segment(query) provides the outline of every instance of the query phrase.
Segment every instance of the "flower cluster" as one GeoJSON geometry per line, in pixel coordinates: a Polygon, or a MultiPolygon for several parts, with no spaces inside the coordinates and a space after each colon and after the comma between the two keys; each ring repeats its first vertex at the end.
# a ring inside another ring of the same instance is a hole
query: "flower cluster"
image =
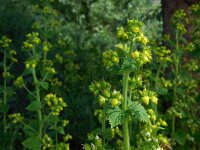
{"type": "Polygon", "coordinates": [[[49,51],[52,46],[49,42],[43,42],[43,51],[46,53],[49,51]]]}
{"type": "Polygon", "coordinates": [[[158,99],[155,92],[146,90],[145,88],[142,92],[141,90],[140,92],[142,99],[142,101],[147,105],[148,105],[150,100],[151,100],[151,102],[157,105],[158,101],[158,99]]]}
{"type": "Polygon", "coordinates": [[[42,140],[42,150],[44,150],[49,149],[53,147],[53,140],[46,134],[45,134],[42,140]]]}
{"type": "Polygon", "coordinates": [[[121,104],[122,96],[120,92],[115,90],[111,92],[110,89],[111,89],[111,85],[107,82],[104,81],[100,82],[96,82],[91,85],[90,86],[90,90],[96,95],[98,95],[98,101],[100,106],[102,106],[106,104],[106,102],[110,102],[107,104],[111,104],[112,107],[115,107],[121,104]]]}
{"type": "Polygon", "coordinates": [[[52,112],[53,115],[58,116],[63,109],[63,108],[67,106],[67,105],[63,100],[62,98],[58,97],[55,95],[51,93],[45,96],[47,97],[44,98],[48,106],[52,112]]]}
{"type": "Polygon", "coordinates": [[[133,77],[134,78],[129,79],[129,83],[130,87],[131,87],[135,88],[139,86],[139,87],[142,86],[142,81],[143,83],[142,79],[142,75],[140,74],[137,75],[133,77]]]}
{"type": "Polygon", "coordinates": [[[22,88],[24,85],[24,80],[22,76],[20,76],[14,81],[14,85],[17,87],[22,88]]]}
{"type": "Polygon", "coordinates": [[[162,127],[160,126],[166,127],[167,125],[167,124],[164,120],[160,119],[157,119],[156,115],[153,109],[148,109],[147,111],[150,119],[151,121],[149,123],[145,124],[141,132],[137,135],[138,141],[138,147],[140,147],[140,146],[144,149],[146,148],[151,150],[158,149],[159,149],[161,144],[167,144],[169,143],[166,137],[163,136],[163,134],[158,134],[157,136],[157,131],[162,127]]]}
{"type": "Polygon", "coordinates": [[[150,49],[149,49],[146,47],[145,47],[142,52],[141,52],[137,50],[134,51],[134,53],[133,51],[131,55],[135,62],[138,62],[136,63],[140,66],[146,63],[151,61],[152,57],[152,55],[150,49]]]}
{"type": "Polygon", "coordinates": [[[83,150],[84,148],[84,150],[99,149],[103,149],[102,142],[102,140],[98,135],[88,134],[88,140],[92,143],[90,144],[84,144],[83,150]]]}
{"type": "Polygon", "coordinates": [[[171,55],[171,51],[164,46],[159,46],[161,47],[158,47],[155,49],[156,61],[160,63],[171,62],[172,60],[171,55]]]}
{"type": "Polygon", "coordinates": [[[129,37],[128,36],[128,35],[125,31],[123,27],[119,27],[117,30],[117,38],[118,38],[124,41],[127,41],[129,37]]]}
{"type": "Polygon", "coordinates": [[[12,123],[16,124],[17,123],[21,122],[23,119],[23,118],[20,113],[13,113],[15,114],[11,114],[10,113],[9,118],[12,119],[12,123]]]}
{"type": "Polygon", "coordinates": [[[160,84],[165,88],[171,88],[172,86],[172,82],[168,80],[164,79],[166,78],[161,77],[160,80],[160,84]]]}
{"type": "Polygon", "coordinates": [[[186,14],[183,9],[179,9],[181,10],[177,10],[174,14],[172,18],[172,22],[175,26],[175,27],[180,33],[185,34],[186,32],[186,23],[187,25],[189,21],[187,17],[186,18],[186,14]]]}
{"type": "Polygon", "coordinates": [[[103,53],[103,64],[108,68],[112,67],[114,65],[119,63],[119,59],[118,55],[115,51],[111,50],[109,50],[103,53]]]}
{"type": "Polygon", "coordinates": [[[33,33],[30,33],[26,35],[27,39],[23,44],[23,48],[26,49],[33,49],[33,48],[41,43],[41,41],[39,37],[39,33],[31,32],[33,33]]]}

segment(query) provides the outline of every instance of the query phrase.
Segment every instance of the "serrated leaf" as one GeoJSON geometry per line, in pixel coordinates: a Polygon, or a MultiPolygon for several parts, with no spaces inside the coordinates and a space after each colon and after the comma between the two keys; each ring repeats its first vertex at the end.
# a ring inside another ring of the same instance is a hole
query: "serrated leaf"
{"type": "Polygon", "coordinates": [[[64,129],[62,126],[59,126],[57,129],[58,133],[62,134],[63,136],[65,134],[64,129]]]}
{"type": "Polygon", "coordinates": [[[135,68],[135,62],[130,58],[126,58],[123,63],[121,68],[121,72],[128,71],[132,70],[132,72],[135,68]]]}
{"type": "Polygon", "coordinates": [[[187,137],[186,134],[186,132],[180,130],[176,132],[175,131],[174,137],[175,139],[180,145],[184,145],[187,137]]]}
{"type": "Polygon", "coordinates": [[[49,86],[49,83],[47,82],[40,82],[40,86],[46,90],[48,90],[49,86]]]}
{"type": "Polygon", "coordinates": [[[28,138],[22,143],[25,148],[32,150],[39,150],[40,148],[40,142],[38,138],[36,137],[30,137],[28,138]]]}
{"type": "Polygon", "coordinates": [[[107,110],[108,118],[109,121],[111,125],[111,129],[112,128],[120,124],[121,124],[122,118],[122,111],[119,107],[115,107],[117,108],[109,109],[107,110]]]}
{"type": "Polygon", "coordinates": [[[130,111],[133,116],[134,116],[139,120],[143,122],[149,122],[148,114],[147,113],[144,107],[138,102],[129,102],[130,106],[129,104],[129,107],[127,111],[130,111]]]}
{"type": "Polygon", "coordinates": [[[36,101],[34,101],[25,108],[28,110],[33,111],[37,111],[41,109],[41,105],[40,102],[36,101]]]}

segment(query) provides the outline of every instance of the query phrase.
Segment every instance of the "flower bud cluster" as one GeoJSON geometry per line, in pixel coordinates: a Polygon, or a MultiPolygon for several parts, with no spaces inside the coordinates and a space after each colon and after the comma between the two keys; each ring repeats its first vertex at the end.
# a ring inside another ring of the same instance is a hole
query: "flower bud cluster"
{"type": "Polygon", "coordinates": [[[43,42],[43,51],[47,53],[50,49],[52,46],[49,42],[43,42]]]}
{"type": "Polygon", "coordinates": [[[120,92],[115,90],[114,90],[111,95],[110,100],[111,98],[111,105],[112,107],[116,107],[116,106],[120,105],[123,98],[120,92]]]}
{"type": "Polygon", "coordinates": [[[178,112],[176,108],[174,107],[172,107],[168,109],[167,112],[170,116],[174,116],[180,118],[184,117],[183,116],[181,112],[178,112]]]}
{"type": "Polygon", "coordinates": [[[0,40],[0,47],[4,48],[9,47],[9,46],[12,41],[11,39],[10,39],[6,36],[2,36],[2,38],[0,40]]]}
{"type": "Polygon", "coordinates": [[[165,46],[159,46],[161,47],[157,47],[155,50],[156,57],[156,61],[160,63],[169,62],[173,61],[172,60],[171,56],[171,52],[168,48],[167,50],[165,46]]]}
{"type": "Polygon", "coordinates": [[[116,44],[115,47],[119,50],[119,54],[121,51],[122,53],[126,53],[126,54],[130,51],[130,47],[126,44],[118,43],[120,44],[116,44]]]}
{"type": "Polygon", "coordinates": [[[14,81],[14,85],[17,87],[22,88],[24,85],[24,80],[22,76],[20,76],[14,81]]]}
{"type": "Polygon", "coordinates": [[[110,96],[110,92],[111,86],[108,82],[104,81],[99,81],[101,82],[96,82],[92,83],[89,87],[90,89],[94,94],[95,95],[101,95],[107,98],[111,97],[110,96]]]}
{"type": "Polygon", "coordinates": [[[26,35],[27,39],[23,44],[23,48],[26,49],[33,49],[33,48],[41,43],[41,41],[39,37],[39,33],[33,32],[31,33],[30,33],[26,35]]]}
{"type": "Polygon", "coordinates": [[[188,69],[190,71],[195,71],[199,70],[199,65],[197,64],[199,64],[197,60],[191,60],[190,62],[186,63],[184,67],[188,69]]]}
{"type": "Polygon", "coordinates": [[[3,76],[4,78],[8,78],[12,76],[8,70],[7,72],[3,72],[3,76]]]}
{"type": "Polygon", "coordinates": [[[58,116],[63,109],[63,108],[67,106],[67,105],[63,100],[62,98],[58,97],[55,95],[51,93],[45,96],[47,97],[44,98],[48,106],[52,112],[52,113],[54,116],[58,116]]]}
{"type": "Polygon", "coordinates": [[[60,80],[58,78],[54,78],[50,81],[52,86],[54,86],[61,87],[62,85],[62,81],[58,81],[60,80]]]}
{"type": "Polygon", "coordinates": [[[10,113],[9,118],[12,119],[12,123],[16,124],[17,123],[21,122],[23,119],[23,118],[20,113],[13,113],[15,114],[11,114],[10,113]]]}
{"type": "Polygon", "coordinates": [[[31,68],[29,69],[35,69],[35,68],[37,64],[37,62],[35,60],[31,59],[32,60],[27,60],[25,63],[26,70],[27,69],[31,68]]]}
{"type": "Polygon", "coordinates": [[[141,52],[137,50],[136,50],[133,52],[132,52],[131,56],[135,62],[138,62],[136,63],[140,66],[147,63],[148,62],[150,62],[152,58],[151,50],[146,47],[145,47],[142,52],[141,52]]]}
{"type": "Polygon", "coordinates": [[[63,138],[66,143],[67,141],[72,139],[72,136],[69,134],[68,134],[63,137],[63,138]]]}
{"type": "Polygon", "coordinates": [[[151,99],[151,102],[157,105],[158,101],[158,99],[156,93],[152,91],[149,91],[145,89],[142,91],[140,91],[141,96],[142,98],[142,100],[147,106],[149,103],[151,99]]]}
{"type": "Polygon", "coordinates": [[[53,146],[53,141],[46,133],[42,139],[42,150],[51,149],[53,146]]]}
{"type": "Polygon", "coordinates": [[[186,23],[187,25],[189,21],[186,15],[186,14],[183,9],[179,9],[181,10],[177,10],[174,14],[172,18],[172,23],[176,24],[175,25],[175,27],[180,33],[185,34],[186,32],[186,23]]]}
{"type": "Polygon", "coordinates": [[[52,67],[47,67],[46,66],[45,71],[50,74],[55,74],[56,72],[54,68],[52,67]]]}
{"type": "Polygon", "coordinates": [[[112,50],[107,50],[109,51],[105,51],[103,54],[103,64],[108,68],[112,67],[114,65],[119,63],[119,58],[117,52],[116,52],[112,50]]]}
{"type": "Polygon", "coordinates": [[[139,87],[142,86],[142,81],[143,83],[142,79],[142,75],[140,74],[139,74],[135,76],[129,80],[129,83],[130,87],[135,88],[139,86],[139,87]]]}
{"type": "Polygon", "coordinates": [[[69,121],[67,120],[62,120],[62,126],[65,127],[69,124],[69,121]]]}
{"type": "Polygon", "coordinates": [[[70,150],[69,144],[67,143],[59,143],[57,146],[57,150],[70,150]]]}
{"type": "Polygon", "coordinates": [[[84,150],[93,149],[103,149],[102,144],[102,140],[98,135],[88,134],[88,139],[91,143],[92,141],[91,145],[87,144],[84,145],[84,150]]]}
{"type": "Polygon", "coordinates": [[[190,11],[191,9],[193,13],[199,14],[200,10],[200,4],[198,3],[196,4],[192,4],[194,5],[190,6],[190,11]]]}
{"type": "Polygon", "coordinates": [[[10,58],[12,62],[18,62],[18,61],[15,57],[16,53],[17,55],[16,50],[11,49],[9,52],[10,58]]]}
{"type": "Polygon", "coordinates": [[[168,80],[164,79],[166,78],[161,77],[160,80],[161,85],[165,88],[171,88],[172,86],[172,82],[168,80]]]}
{"type": "Polygon", "coordinates": [[[128,33],[126,33],[123,27],[119,27],[118,29],[117,27],[117,38],[121,39],[123,41],[127,41],[129,37],[128,38],[128,33]]]}

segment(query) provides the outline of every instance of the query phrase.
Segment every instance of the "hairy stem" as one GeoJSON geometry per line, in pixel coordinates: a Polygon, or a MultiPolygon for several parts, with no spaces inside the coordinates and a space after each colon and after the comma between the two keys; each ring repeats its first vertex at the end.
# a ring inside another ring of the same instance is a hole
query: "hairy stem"
{"type": "MultiPolygon", "coordinates": [[[[122,110],[125,111],[127,110],[128,96],[128,86],[129,72],[125,72],[123,78],[123,96],[124,98],[122,102],[122,110]]],[[[129,135],[129,131],[128,118],[126,117],[125,116],[124,121],[122,124],[123,131],[124,143],[124,149],[126,150],[130,150],[130,144],[129,135]]]]}
{"type": "MultiPolygon", "coordinates": [[[[36,102],[37,100],[39,104],[41,104],[40,95],[40,89],[38,80],[36,74],[35,69],[32,69],[33,78],[35,86],[36,92],[36,102]]],[[[42,115],[41,109],[40,108],[37,112],[38,116],[39,127],[38,132],[39,139],[42,139],[42,130],[43,128],[42,115]]]]}

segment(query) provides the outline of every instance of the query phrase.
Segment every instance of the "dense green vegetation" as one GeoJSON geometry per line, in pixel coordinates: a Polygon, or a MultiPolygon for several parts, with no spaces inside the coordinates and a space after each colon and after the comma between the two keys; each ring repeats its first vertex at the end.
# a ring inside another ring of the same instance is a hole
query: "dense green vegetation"
{"type": "Polygon", "coordinates": [[[121,1],[107,0],[76,0],[72,1],[64,0],[0,0],[0,73],[0,120],[0,150],[18,150],[27,149],[38,150],[42,149],[57,150],[79,149],[90,150],[116,149],[123,150],[158,150],[165,149],[186,150],[190,149],[195,150],[200,149],[200,96],[199,92],[200,72],[200,4],[191,5],[188,10],[178,9],[174,14],[169,23],[171,27],[170,35],[162,35],[162,25],[166,23],[162,21],[162,9],[159,1],[139,0],[125,0],[121,1]]]}

